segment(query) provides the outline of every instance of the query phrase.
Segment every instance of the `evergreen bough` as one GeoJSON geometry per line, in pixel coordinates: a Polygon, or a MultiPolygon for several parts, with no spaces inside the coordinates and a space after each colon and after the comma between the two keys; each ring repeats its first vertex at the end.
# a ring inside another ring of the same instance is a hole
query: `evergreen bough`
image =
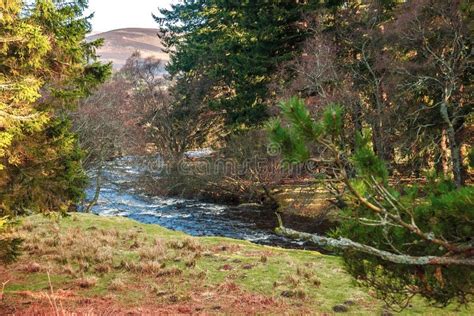
{"type": "Polygon", "coordinates": [[[343,197],[346,207],[341,209],[340,224],[328,237],[297,232],[284,227],[280,220],[279,233],[296,238],[302,238],[333,249],[342,255],[347,269],[361,284],[371,288],[392,307],[405,308],[414,295],[420,295],[436,305],[445,306],[454,301],[466,305],[472,296],[474,279],[474,243],[472,239],[474,235],[474,188],[470,186],[457,188],[452,180],[433,174],[427,174],[425,183],[409,184],[396,187],[391,185],[385,162],[379,159],[372,149],[369,131],[357,137],[356,149],[352,152],[346,148],[344,140],[344,114],[342,106],[330,105],[322,112],[319,120],[314,119],[301,99],[293,98],[280,104],[285,124],[278,118],[269,123],[270,139],[274,146],[280,146],[285,157],[292,162],[301,163],[308,159],[319,161],[334,173],[332,180],[336,180],[347,189],[343,197]]]}

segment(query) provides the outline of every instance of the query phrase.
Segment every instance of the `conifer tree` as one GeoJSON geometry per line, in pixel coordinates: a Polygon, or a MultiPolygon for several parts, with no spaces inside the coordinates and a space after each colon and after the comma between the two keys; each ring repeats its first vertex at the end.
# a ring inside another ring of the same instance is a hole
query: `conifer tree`
{"type": "Polygon", "coordinates": [[[0,19],[0,216],[15,216],[35,211],[44,213],[62,211],[67,211],[81,197],[86,181],[81,165],[81,152],[78,146],[75,135],[71,133],[68,112],[75,107],[78,99],[86,95],[99,83],[104,81],[110,71],[110,65],[103,65],[95,61],[95,50],[101,41],[85,43],[85,36],[91,29],[88,17],[83,17],[83,11],[87,5],[87,1],[39,0],[32,2],[13,0],[1,2],[0,19]]]}
{"type": "Polygon", "coordinates": [[[343,106],[329,105],[318,120],[313,119],[301,99],[293,98],[281,104],[282,115],[287,123],[286,127],[278,118],[271,122],[269,127],[271,141],[282,148],[283,153],[289,162],[303,163],[307,161],[320,164],[327,172],[323,180],[329,180],[345,188],[344,207],[341,211],[341,223],[331,237],[301,233],[284,227],[280,220],[279,232],[290,237],[308,240],[340,252],[344,258],[347,270],[362,284],[370,287],[392,307],[404,307],[416,293],[443,307],[453,301],[466,305],[471,298],[474,281],[472,270],[474,263],[474,246],[472,242],[474,214],[473,194],[474,190],[472,186],[457,188],[452,180],[434,175],[427,175],[425,184],[407,185],[400,187],[390,186],[386,164],[373,152],[369,130],[358,136],[356,149],[353,153],[344,145],[344,117],[343,106]]]}
{"type": "Polygon", "coordinates": [[[250,1],[195,0],[174,4],[171,10],[161,10],[161,16],[154,17],[161,26],[161,36],[171,55],[171,61],[167,70],[184,85],[188,82],[202,78],[212,83],[207,91],[204,101],[213,109],[225,112],[229,124],[235,127],[242,127],[261,124],[267,116],[268,85],[273,74],[281,62],[288,59],[294,54],[305,35],[305,31],[298,26],[305,6],[297,1],[280,0],[276,1],[250,1]]]}

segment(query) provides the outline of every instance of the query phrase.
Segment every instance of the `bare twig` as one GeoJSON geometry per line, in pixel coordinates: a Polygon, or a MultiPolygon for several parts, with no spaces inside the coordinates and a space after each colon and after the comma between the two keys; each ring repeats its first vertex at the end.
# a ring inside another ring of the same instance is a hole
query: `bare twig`
{"type": "Polygon", "coordinates": [[[0,292],[0,300],[2,300],[4,295],[5,286],[9,283],[10,280],[8,280],[2,283],[2,290],[0,292]]]}
{"type": "Polygon", "coordinates": [[[47,273],[50,290],[51,294],[45,293],[46,298],[47,297],[52,309],[53,309],[54,313],[55,316],[65,315],[63,308],[61,314],[57,304],[55,295],[50,276],[49,271],[47,273]]]}

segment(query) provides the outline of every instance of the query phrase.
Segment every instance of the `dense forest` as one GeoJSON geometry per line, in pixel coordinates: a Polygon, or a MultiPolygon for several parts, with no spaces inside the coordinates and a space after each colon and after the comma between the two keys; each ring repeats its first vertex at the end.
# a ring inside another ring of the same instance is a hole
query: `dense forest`
{"type": "MultiPolygon", "coordinates": [[[[394,310],[402,310],[419,298],[442,309],[453,303],[468,307],[474,291],[474,164],[473,59],[474,5],[468,0],[354,0],[300,1],[292,0],[258,1],[185,0],[153,13],[158,35],[171,59],[168,63],[135,52],[120,70],[112,73],[112,64],[99,62],[97,51],[103,42],[85,40],[91,31],[90,16],[84,16],[88,1],[40,0],[31,1],[10,0],[0,1],[0,264],[13,265],[27,250],[24,237],[16,233],[23,219],[38,213],[58,221],[78,212],[89,213],[99,200],[106,164],[121,157],[139,157],[146,168],[135,184],[148,195],[184,198],[236,206],[248,213],[249,225],[255,218],[253,207],[274,223],[277,234],[291,239],[302,240],[343,259],[343,268],[357,283],[394,310]],[[300,190],[324,202],[315,207],[300,190]],[[317,234],[306,222],[325,226],[317,234]],[[93,196],[86,196],[85,189],[93,185],[93,196]],[[291,220],[296,212],[300,221],[291,220]],[[284,202],[288,195],[293,203],[284,202]]],[[[175,249],[197,248],[186,244],[175,249]]]]}

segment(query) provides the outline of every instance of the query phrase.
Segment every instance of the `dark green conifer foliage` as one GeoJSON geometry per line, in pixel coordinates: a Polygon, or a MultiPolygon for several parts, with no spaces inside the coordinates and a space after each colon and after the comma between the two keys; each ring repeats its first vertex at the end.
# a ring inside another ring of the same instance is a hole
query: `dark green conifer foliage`
{"type": "Polygon", "coordinates": [[[167,70],[180,80],[189,81],[193,78],[204,78],[211,82],[206,101],[212,109],[226,112],[228,123],[237,128],[261,124],[267,117],[268,85],[274,72],[282,62],[291,58],[304,38],[306,32],[297,25],[302,18],[302,11],[305,5],[297,2],[288,0],[268,1],[252,1],[192,0],[173,5],[171,10],[160,10],[161,16],[154,17],[161,26],[161,36],[165,44],[170,48],[171,60],[167,70]]]}

